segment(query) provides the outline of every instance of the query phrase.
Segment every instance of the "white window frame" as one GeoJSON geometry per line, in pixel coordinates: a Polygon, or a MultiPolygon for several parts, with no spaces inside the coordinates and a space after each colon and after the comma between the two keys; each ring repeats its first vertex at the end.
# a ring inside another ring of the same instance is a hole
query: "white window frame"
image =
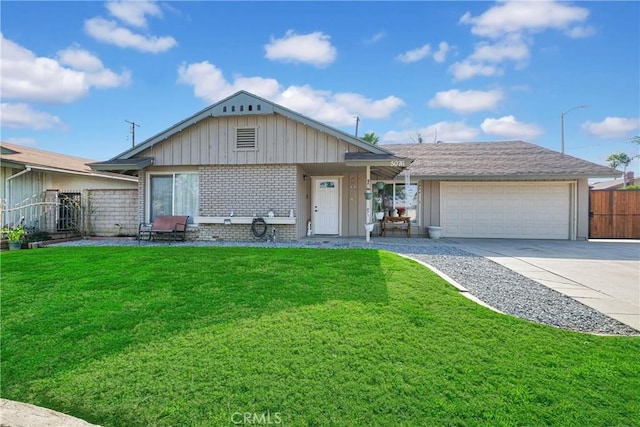
{"type": "MultiPolygon", "coordinates": [[[[151,208],[151,180],[153,176],[166,176],[171,175],[172,179],[172,195],[171,210],[173,215],[175,211],[175,181],[176,175],[187,174],[198,175],[200,180],[200,174],[198,171],[190,170],[173,170],[171,171],[161,171],[149,172],[146,174],[145,193],[145,222],[150,224],[151,208]]],[[[193,216],[189,218],[190,222],[195,222],[195,217],[200,214],[197,211],[193,216]]],[[[198,204],[197,209],[200,210],[200,192],[198,188],[198,204]]],[[[189,223],[188,226],[193,224],[189,223]]]]}
{"type": "MultiPolygon", "coordinates": [[[[421,195],[421,189],[420,182],[411,181],[411,185],[416,185],[416,214],[415,218],[412,218],[411,222],[413,225],[420,226],[421,224],[422,210],[421,195]]],[[[393,191],[392,196],[393,208],[395,208],[396,190],[396,185],[405,185],[405,181],[394,181],[396,180],[388,181],[382,181],[387,185],[393,185],[393,191]]]]}

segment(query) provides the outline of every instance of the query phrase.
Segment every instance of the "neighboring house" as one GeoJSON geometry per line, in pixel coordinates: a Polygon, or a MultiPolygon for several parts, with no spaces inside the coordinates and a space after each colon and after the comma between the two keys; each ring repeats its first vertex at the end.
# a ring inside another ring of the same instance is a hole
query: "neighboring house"
{"type": "Polygon", "coordinates": [[[250,224],[256,216],[265,217],[269,230],[276,229],[280,239],[301,239],[310,229],[315,235],[365,236],[364,226],[378,209],[404,208],[412,220],[412,235],[424,235],[427,226],[443,226],[443,237],[500,237],[582,239],[588,236],[588,177],[615,177],[620,173],[612,169],[523,142],[373,145],[257,96],[241,91],[195,114],[108,161],[90,164],[93,170],[126,173],[138,177],[138,215],[140,222],[151,222],[156,215],[190,215],[190,238],[204,240],[219,238],[244,240],[253,238],[250,224]],[[364,200],[368,188],[373,194],[372,200],[364,200]]]}
{"type": "Polygon", "coordinates": [[[113,223],[128,221],[129,234],[134,234],[137,224],[137,218],[134,208],[132,217],[128,219],[122,214],[127,199],[137,199],[137,180],[129,176],[93,171],[87,164],[96,161],[0,142],[0,171],[2,182],[0,197],[2,201],[2,225],[15,225],[23,219],[26,226],[40,231],[55,232],[78,231],[112,235],[122,231],[123,224],[116,228],[113,223]],[[100,221],[107,221],[109,225],[102,233],[94,229],[100,226],[100,221]]]}
{"type": "MultiPolygon", "coordinates": [[[[614,190],[623,189],[624,185],[623,179],[617,179],[611,180],[598,182],[591,184],[590,188],[593,190],[614,190]]],[[[627,172],[628,175],[627,180],[627,186],[640,186],[640,178],[633,178],[633,172],[627,172]]]]}

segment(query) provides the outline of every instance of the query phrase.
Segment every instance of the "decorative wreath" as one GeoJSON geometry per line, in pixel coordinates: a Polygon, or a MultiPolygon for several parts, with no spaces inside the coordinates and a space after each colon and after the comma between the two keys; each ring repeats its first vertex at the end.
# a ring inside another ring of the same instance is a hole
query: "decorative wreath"
{"type": "Polygon", "coordinates": [[[258,218],[253,219],[251,226],[251,231],[254,236],[254,237],[259,238],[264,237],[267,231],[267,225],[264,219],[260,217],[258,218]]]}

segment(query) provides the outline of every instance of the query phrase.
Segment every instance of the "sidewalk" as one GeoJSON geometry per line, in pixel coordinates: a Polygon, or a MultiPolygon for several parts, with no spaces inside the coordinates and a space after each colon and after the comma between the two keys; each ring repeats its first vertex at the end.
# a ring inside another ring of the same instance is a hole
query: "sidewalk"
{"type": "Polygon", "coordinates": [[[446,239],[451,243],[474,254],[485,257],[518,273],[574,299],[640,331],[640,241],[623,240],[589,241],[515,240],[491,239],[446,239]]]}

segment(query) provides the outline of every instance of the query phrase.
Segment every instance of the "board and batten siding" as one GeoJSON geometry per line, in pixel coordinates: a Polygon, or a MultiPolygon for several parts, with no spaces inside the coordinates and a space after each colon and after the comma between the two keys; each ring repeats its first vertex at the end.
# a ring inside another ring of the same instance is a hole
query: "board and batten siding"
{"type": "Polygon", "coordinates": [[[139,154],[142,157],[154,157],[154,166],[201,165],[295,164],[308,163],[344,163],[344,154],[350,149],[354,151],[353,146],[334,137],[280,115],[257,115],[218,117],[209,118],[189,127],[139,154]],[[256,149],[236,150],[236,128],[256,127],[256,149]]]}

